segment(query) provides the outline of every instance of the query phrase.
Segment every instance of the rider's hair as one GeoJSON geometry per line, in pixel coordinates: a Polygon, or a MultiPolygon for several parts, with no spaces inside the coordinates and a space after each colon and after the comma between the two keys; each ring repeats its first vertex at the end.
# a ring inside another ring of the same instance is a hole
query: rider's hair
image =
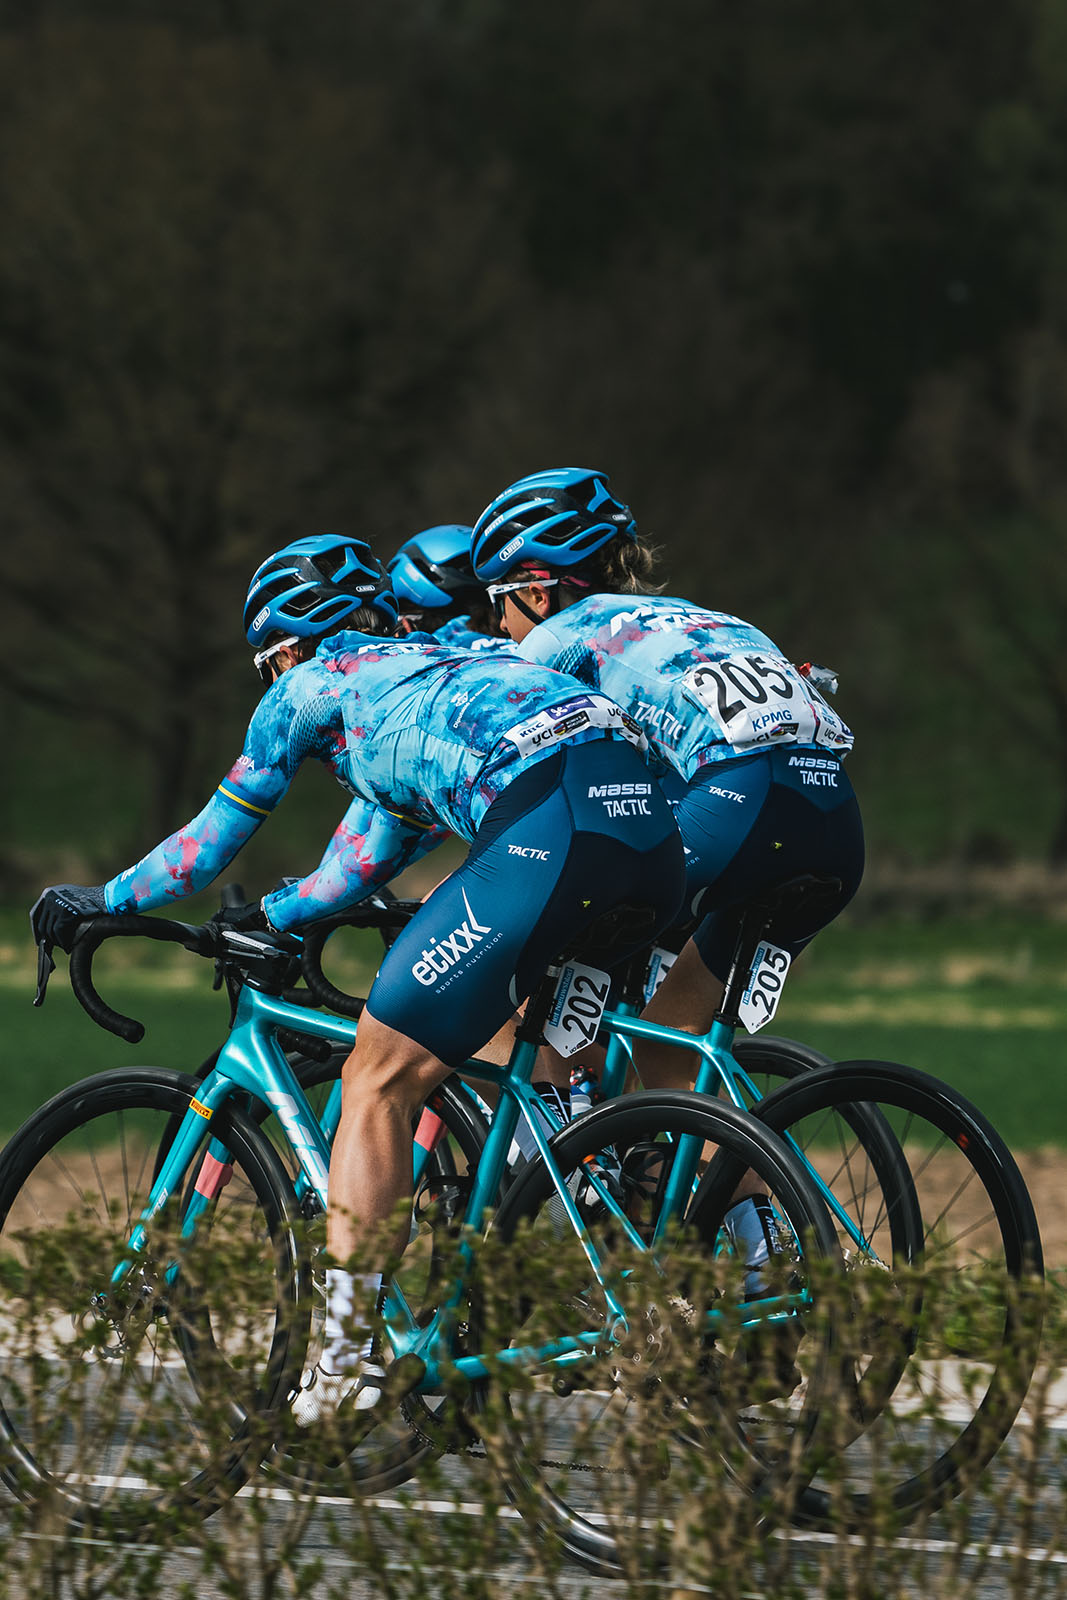
{"type": "Polygon", "coordinates": [[[344,628],[373,635],[392,637],[398,632],[395,623],[391,623],[378,607],[362,606],[344,620],[344,628]]]}
{"type": "MultiPolygon", "coordinates": [[[[377,607],[361,606],[344,619],[345,628],[371,635],[393,637],[397,629],[377,607]]],[[[321,641],[314,637],[296,639],[290,648],[297,659],[302,662],[313,658],[321,641]]],[[[268,646],[281,640],[285,635],[279,632],[264,642],[268,646]]]]}
{"type": "Polygon", "coordinates": [[[595,552],[577,567],[569,570],[583,582],[584,587],[567,584],[566,570],[558,570],[561,588],[566,588],[577,596],[588,592],[630,594],[654,594],[662,592],[665,585],[651,582],[658,561],[659,549],[641,537],[620,535],[595,552]]]}

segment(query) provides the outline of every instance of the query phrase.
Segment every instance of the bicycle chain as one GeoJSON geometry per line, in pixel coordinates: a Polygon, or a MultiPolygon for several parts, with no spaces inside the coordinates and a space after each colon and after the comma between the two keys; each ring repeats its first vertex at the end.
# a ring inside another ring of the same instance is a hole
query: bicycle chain
{"type": "MultiPolygon", "coordinates": [[[[624,1469],[607,1467],[585,1462],[565,1462],[548,1458],[542,1458],[536,1464],[543,1468],[551,1468],[573,1472],[584,1472],[592,1474],[626,1476],[624,1469]]],[[[472,1459],[489,1460],[487,1452],[473,1447],[451,1446],[445,1453],[452,1454],[462,1454],[472,1459]]]]}

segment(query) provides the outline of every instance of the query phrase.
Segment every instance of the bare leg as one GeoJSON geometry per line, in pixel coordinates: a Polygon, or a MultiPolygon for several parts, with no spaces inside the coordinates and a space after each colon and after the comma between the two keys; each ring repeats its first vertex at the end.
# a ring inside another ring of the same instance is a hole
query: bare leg
{"type": "MultiPolygon", "coordinates": [[[[642,1014],[645,1019],[695,1036],[707,1033],[721,1004],[725,986],[705,966],[693,941],[689,939],[642,1014]]],[[[694,1052],[648,1040],[635,1041],[635,1058],[642,1085],[650,1089],[689,1090],[695,1083],[697,1058],[694,1052]]],[[[750,1171],[743,1175],[732,1198],[735,1203],[747,1197],[767,1193],[764,1184],[750,1171]]],[[[715,1147],[707,1143],[701,1161],[705,1164],[713,1156],[715,1147]]]]}
{"type": "MultiPolygon", "coordinates": [[[[450,1070],[417,1042],[382,1023],[364,1009],[353,1049],[342,1070],[342,1109],[331,1158],[327,1219],[327,1248],[338,1265],[327,1268],[324,1342],[317,1363],[291,1405],[298,1427],[316,1426],[346,1405],[356,1413],[371,1413],[387,1391],[387,1375],[373,1348],[373,1319],[388,1255],[400,1256],[409,1240],[412,1185],[412,1122],[420,1105],[450,1070]]],[[[394,1369],[407,1381],[399,1362],[394,1369]]]]}
{"type": "MultiPolygon", "coordinates": [[[[346,1262],[360,1246],[392,1220],[400,1203],[412,1194],[412,1121],[423,1101],[451,1070],[421,1045],[377,1020],[366,1009],[360,1021],[356,1043],[342,1071],[342,1111],[331,1158],[327,1239],[329,1251],[336,1260],[346,1262]]],[[[406,1215],[390,1243],[399,1255],[408,1239],[409,1224],[406,1215]]]]}
{"type": "MultiPolygon", "coordinates": [[[[710,1028],[722,999],[725,986],[705,967],[693,941],[689,940],[642,1014],[645,1020],[694,1035],[704,1035],[710,1028]]],[[[635,1058],[642,1085],[650,1089],[692,1089],[695,1078],[695,1056],[692,1052],[648,1040],[635,1041],[635,1058]]]]}

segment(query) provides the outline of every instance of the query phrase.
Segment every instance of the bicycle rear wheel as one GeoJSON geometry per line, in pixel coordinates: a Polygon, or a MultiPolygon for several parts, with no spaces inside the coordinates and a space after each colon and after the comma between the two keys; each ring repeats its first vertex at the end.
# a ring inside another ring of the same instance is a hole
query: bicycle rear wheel
{"type": "Polygon", "coordinates": [[[130,1251],[129,1240],[145,1209],[160,1140],[170,1120],[188,1110],[196,1082],[175,1072],[138,1068],[105,1073],[73,1086],[42,1107],[14,1136],[0,1157],[0,1283],[5,1291],[0,1376],[0,1432],[4,1440],[3,1479],[16,1495],[40,1510],[105,1537],[145,1538],[176,1513],[204,1517],[243,1483],[273,1441],[275,1412],[297,1381],[307,1339],[308,1281],[299,1243],[300,1221],[293,1191],[268,1141],[236,1106],[214,1116],[209,1135],[225,1141],[233,1169],[210,1203],[210,1223],[182,1238],[182,1200],[174,1198],[151,1224],[142,1250],[130,1251]]]}
{"type": "Polygon", "coordinates": [[[1011,1154],[985,1118],[957,1092],[916,1069],[881,1062],[853,1061],[803,1074],[755,1108],[761,1120],[798,1143],[814,1167],[832,1175],[834,1191],[864,1197],[863,1225],[873,1260],[880,1260],[886,1271],[850,1274],[851,1312],[844,1337],[859,1376],[868,1360],[898,1372],[897,1382],[874,1403],[858,1404],[856,1392],[836,1411],[833,1425],[813,1454],[813,1476],[797,1502],[797,1521],[817,1527],[868,1526],[878,1512],[901,1520],[940,1506],[977,1478],[1006,1437],[1022,1403],[1037,1359],[1041,1322],[1042,1252],[1033,1206],[1011,1154]],[[908,1177],[922,1223],[918,1248],[905,1244],[910,1229],[893,1225],[902,1192],[872,1170],[871,1153],[854,1129],[859,1108],[876,1111],[889,1123],[907,1159],[908,1177]]]}
{"type": "MultiPolygon", "coordinates": [[[[863,1298],[863,1274],[883,1275],[895,1265],[898,1271],[918,1262],[923,1246],[923,1221],[908,1163],[891,1123],[875,1103],[840,1102],[835,1123],[822,1122],[818,1128],[818,1159],[810,1168],[821,1186],[836,1228],[848,1278],[855,1286],[857,1307],[863,1298]]],[[[836,1412],[837,1441],[841,1445],[849,1418],[857,1437],[888,1400],[900,1380],[909,1357],[917,1313],[918,1286],[913,1277],[909,1290],[913,1304],[894,1306],[892,1324],[886,1321],[886,1307],[874,1318],[864,1348],[855,1350],[848,1374],[842,1374],[848,1396],[847,1408],[836,1412]],[[889,1337],[891,1326],[897,1329],[898,1338],[889,1337]]],[[[762,1034],[736,1038],[731,1052],[761,1097],[750,1108],[758,1113],[765,1098],[816,1070],[834,1065],[827,1057],[800,1042],[762,1034]]],[[[811,1124],[788,1132],[801,1155],[814,1136],[811,1124]]],[[[854,1340],[859,1325],[853,1320],[854,1340]]]]}
{"type": "MultiPolygon", "coordinates": [[[[696,1095],[648,1092],[606,1104],[552,1138],[552,1152],[626,1313],[628,1328],[622,1336],[542,1161],[530,1163],[506,1198],[496,1221],[518,1264],[518,1280],[502,1307],[505,1263],[496,1263],[482,1296],[510,1330],[512,1348],[538,1346],[566,1336],[590,1344],[566,1359],[529,1360],[517,1374],[503,1353],[480,1400],[488,1448],[522,1512],[559,1540],[571,1556],[604,1576],[659,1570],[693,1542],[695,1517],[708,1515],[708,1494],[720,1493],[712,1516],[766,1517],[791,1478],[800,1442],[813,1433],[831,1372],[831,1328],[798,1317],[795,1305],[811,1301],[815,1262],[824,1268],[838,1261],[834,1233],[814,1186],[784,1144],[737,1109],[696,1095]],[[753,1171],[770,1193],[780,1233],[780,1253],[771,1258],[764,1294],[780,1320],[743,1330],[742,1267],[724,1246],[723,1219],[740,1176],[753,1171]],[[678,1228],[653,1244],[651,1228],[678,1142],[685,1134],[729,1152],[678,1228]],[[803,1399],[785,1418],[746,1388],[746,1339],[788,1340],[788,1356],[804,1370],[803,1399]],[[622,1160],[621,1208],[608,1206],[588,1175],[607,1146],[622,1160]]],[[[494,1325],[482,1307],[481,1334],[494,1325]]]]}

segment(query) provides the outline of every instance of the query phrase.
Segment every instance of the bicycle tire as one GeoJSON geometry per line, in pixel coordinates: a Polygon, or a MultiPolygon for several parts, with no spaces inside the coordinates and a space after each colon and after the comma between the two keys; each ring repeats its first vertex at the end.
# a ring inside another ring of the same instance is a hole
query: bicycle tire
{"type": "Polygon", "coordinates": [[[802,1075],[757,1106],[757,1115],[770,1126],[815,1148],[815,1130],[831,1122],[835,1153],[849,1109],[858,1102],[875,1107],[890,1121],[906,1156],[923,1223],[923,1240],[887,1319],[912,1316],[912,1325],[894,1330],[896,1343],[907,1345],[907,1359],[893,1396],[842,1449],[826,1448],[822,1465],[797,1499],[795,1521],[818,1529],[870,1527],[881,1514],[898,1523],[942,1506],[979,1477],[1008,1434],[1025,1397],[1039,1351],[1043,1268],[1040,1238],[1032,1203],[1011,1153],[984,1116],[952,1088],[913,1068],[877,1061],[848,1061],[802,1075]]]}
{"type": "MultiPolygon", "coordinates": [[[[347,1453],[311,1439],[305,1443],[288,1432],[270,1459],[272,1477],[302,1492],[364,1496],[381,1493],[409,1480],[429,1458],[444,1451],[464,1448],[471,1436],[464,1412],[455,1395],[426,1397],[411,1393],[347,1453]]],[[[418,1227],[398,1270],[399,1285],[418,1321],[425,1324],[435,1308],[440,1291],[453,1286],[448,1274],[455,1264],[453,1244],[461,1223],[471,1175],[477,1165],[487,1132],[485,1120],[472,1098],[455,1079],[447,1079],[426,1100],[445,1124],[445,1135],[432,1151],[414,1198],[413,1225],[418,1227]]],[[[299,1081],[315,1109],[315,1090],[330,1088],[348,1052],[342,1052],[331,1062],[299,1061],[293,1063],[299,1081]]],[[[325,1308],[324,1290],[319,1305],[325,1308]]]]}
{"type": "MultiPolygon", "coordinates": [[[[424,1398],[416,1394],[405,1398],[396,1412],[388,1414],[348,1452],[341,1448],[342,1434],[325,1442],[314,1433],[305,1439],[283,1425],[269,1463],[274,1478],[300,1492],[366,1495],[383,1492],[409,1480],[425,1461],[442,1450],[462,1448],[470,1438],[462,1408],[450,1397],[424,1398]]],[[[488,1126],[472,1096],[453,1075],[428,1098],[445,1123],[446,1134],[431,1153],[414,1200],[423,1247],[431,1248],[421,1295],[413,1288],[411,1268],[417,1251],[409,1246],[401,1281],[406,1298],[421,1321],[427,1320],[433,1308],[425,1303],[426,1293],[441,1281],[442,1259],[451,1260],[450,1250],[438,1251],[440,1226],[446,1240],[460,1216],[467,1193],[467,1175],[476,1167],[488,1126]]],[[[317,1119],[350,1051],[340,1046],[324,1060],[289,1050],[288,1061],[317,1119]]],[[[265,1103],[249,1097],[247,1111],[271,1142],[294,1185],[300,1172],[286,1135],[265,1103]]],[[[315,1365],[317,1336],[321,1340],[326,1290],[312,1275],[312,1340],[303,1368],[315,1365]]],[[[302,1208],[310,1239],[312,1268],[316,1252],[313,1235],[323,1215],[309,1194],[302,1208]]],[[[164,1133],[156,1159],[156,1173],[181,1121],[175,1116],[164,1133]]],[[[216,1064],[218,1050],[203,1062],[195,1075],[200,1082],[216,1064]]]]}
{"type": "MultiPolygon", "coordinates": [[[[839,1241],[848,1274],[906,1267],[918,1261],[922,1251],[923,1221],[907,1160],[888,1120],[875,1104],[856,1102],[840,1106],[841,1125],[831,1153],[826,1147],[825,1128],[817,1177],[831,1193],[830,1210],[839,1232],[839,1241]]],[[[917,1323],[920,1286],[914,1281],[909,1285],[910,1301],[898,1325],[900,1337],[894,1341],[883,1336],[869,1341],[873,1348],[858,1353],[849,1373],[843,1375],[844,1390],[836,1424],[838,1442],[843,1440],[849,1414],[857,1438],[889,1400],[901,1378],[911,1353],[907,1329],[917,1323]]],[[[749,1108],[755,1110],[773,1093],[814,1071],[833,1067],[830,1058],[798,1041],[762,1034],[735,1039],[733,1053],[762,1098],[749,1108]]],[[[799,1138],[792,1139],[802,1157],[806,1157],[799,1138]]],[[[857,1302],[863,1298],[862,1285],[857,1278],[857,1302]]]]}
{"type": "Polygon", "coordinates": [[[242,1485],[268,1448],[274,1433],[273,1416],[297,1381],[307,1337],[308,1285],[295,1196],[269,1142],[236,1105],[212,1118],[210,1136],[223,1138],[233,1158],[232,1176],[211,1202],[211,1228],[181,1239],[180,1203],[173,1200],[150,1226],[144,1248],[131,1259],[127,1240],[143,1213],[161,1131],[171,1117],[189,1109],[196,1082],[172,1071],[134,1068],[103,1073],[63,1091],[32,1115],[0,1156],[0,1277],[5,1289],[5,1358],[0,1367],[0,1427],[3,1481],[22,1500],[52,1509],[66,1522],[103,1537],[142,1540],[177,1517],[205,1517],[242,1485]],[[225,1358],[221,1383],[214,1383],[202,1343],[209,1325],[225,1358]],[[125,1260],[131,1270],[117,1283],[112,1269],[125,1260]],[[198,1361],[188,1362],[190,1342],[198,1348],[198,1361]]]}
{"type": "Polygon", "coordinates": [[[732,1054],[752,1079],[764,1074],[770,1081],[791,1080],[802,1072],[832,1065],[832,1059],[822,1052],[800,1041],[760,1032],[753,1035],[738,1033],[732,1045],[732,1054]]]}
{"type": "MultiPolygon", "coordinates": [[[[667,1566],[680,1520],[689,1516],[710,1475],[745,1477],[736,1512],[748,1523],[774,1515],[769,1449],[753,1477],[751,1451],[738,1440],[743,1399],[722,1392],[726,1345],[739,1341],[736,1329],[711,1339],[689,1296],[696,1293],[691,1260],[674,1241],[656,1249],[656,1271],[676,1274],[672,1288],[646,1307],[636,1276],[627,1282],[637,1295],[631,1331],[620,1350],[606,1337],[604,1352],[590,1357],[576,1384],[561,1394],[556,1382],[509,1387],[506,1374],[484,1386],[478,1397],[483,1414],[500,1398],[504,1417],[492,1416],[489,1448],[516,1505],[575,1560],[606,1577],[667,1566]],[[648,1449],[661,1453],[651,1461],[652,1476],[661,1471],[662,1494],[648,1484],[648,1449]],[[597,1494],[610,1481],[610,1498],[597,1494]]],[[[557,1133],[550,1142],[554,1160],[581,1200],[588,1166],[610,1146],[623,1157],[654,1142],[667,1164],[675,1141],[684,1134],[711,1140],[730,1151],[732,1166],[720,1161],[716,1179],[702,1184],[686,1221],[700,1254],[711,1266],[722,1220],[741,1173],[752,1169],[766,1182],[783,1225],[804,1241],[804,1261],[789,1259],[790,1274],[805,1271],[812,1261],[838,1262],[835,1234],[816,1190],[783,1142],[733,1107],[696,1094],[648,1091],[609,1102],[557,1133]]],[[[560,1201],[540,1158],[523,1170],[502,1204],[495,1226],[502,1242],[513,1248],[522,1225],[521,1273],[525,1284],[538,1279],[537,1246],[552,1294],[549,1318],[594,1333],[606,1327],[602,1296],[577,1256],[575,1284],[552,1282],[561,1247],[554,1209],[560,1201]]],[[[817,1335],[796,1323],[809,1371],[803,1417],[793,1419],[794,1434],[814,1431],[831,1360],[832,1328],[817,1335]]],[[[511,1306],[516,1338],[528,1340],[543,1314],[525,1297],[511,1306]]],[[[612,1249],[620,1225],[609,1217],[598,1218],[594,1191],[582,1221],[612,1249]]],[[[639,1215],[643,1190],[636,1188],[627,1205],[639,1215]]],[[[760,1426],[753,1414],[743,1426],[760,1426]]]]}

